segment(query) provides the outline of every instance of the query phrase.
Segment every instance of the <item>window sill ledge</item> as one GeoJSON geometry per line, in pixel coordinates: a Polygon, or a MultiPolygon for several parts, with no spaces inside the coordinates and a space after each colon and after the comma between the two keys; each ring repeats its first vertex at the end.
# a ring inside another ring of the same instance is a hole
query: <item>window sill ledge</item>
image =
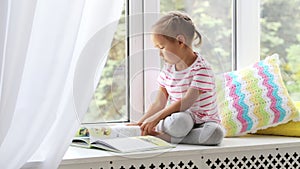
{"type": "Polygon", "coordinates": [[[233,138],[225,138],[221,145],[217,146],[182,145],[181,144],[172,149],[166,150],[160,150],[140,152],[121,154],[123,153],[116,153],[94,149],[87,149],[74,147],[70,147],[66,153],[60,165],[60,169],[68,169],[75,166],[82,167],[88,165],[91,167],[83,167],[89,169],[94,169],[91,165],[98,166],[94,168],[107,168],[100,166],[106,166],[110,169],[116,162],[120,162],[122,164],[130,161],[131,165],[135,161],[144,161],[147,159],[151,159],[155,161],[155,159],[170,159],[186,157],[195,157],[199,158],[199,156],[203,159],[205,159],[224,154],[228,155],[228,153],[241,153],[250,151],[255,152],[275,151],[275,152],[281,149],[287,149],[296,150],[298,153],[300,150],[300,138],[294,137],[268,136],[258,135],[248,135],[243,137],[233,138]]]}

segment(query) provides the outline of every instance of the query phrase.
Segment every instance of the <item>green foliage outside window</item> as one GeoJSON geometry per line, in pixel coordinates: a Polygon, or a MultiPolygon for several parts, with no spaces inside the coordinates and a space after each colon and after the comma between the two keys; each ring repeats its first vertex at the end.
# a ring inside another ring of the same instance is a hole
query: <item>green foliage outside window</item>
{"type": "Polygon", "coordinates": [[[300,100],[300,0],[261,0],[261,59],[273,53],[278,53],[280,57],[281,62],[281,71],[283,75],[284,80],[290,94],[296,100],[300,100]]]}
{"type": "Polygon", "coordinates": [[[125,20],[126,20],[125,15],[125,5],[120,19],[120,20],[112,42],[111,49],[110,49],[106,64],[103,70],[101,77],[94,95],[83,121],[85,123],[107,122],[120,121],[124,121],[128,120],[127,113],[127,107],[126,102],[127,98],[126,89],[127,88],[126,81],[126,73],[127,73],[125,60],[127,55],[126,44],[127,28],[125,20]]]}

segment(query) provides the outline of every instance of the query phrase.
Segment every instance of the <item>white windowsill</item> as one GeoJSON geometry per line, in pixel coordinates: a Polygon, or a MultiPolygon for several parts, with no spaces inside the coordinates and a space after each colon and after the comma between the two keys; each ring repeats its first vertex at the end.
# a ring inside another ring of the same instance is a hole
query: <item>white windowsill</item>
{"type": "Polygon", "coordinates": [[[221,145],[217,146],[209,146],[189,145],[185,145],[181,144],[170,150],[162,150],[139,152],[122,154],[120,153],[115,153],[94,149],[87,149],[74,147],[70,147],[66,153],[60,165],[63,166],[78,164],[113,161],[128,159],[128,158],[133,159],[137,158],[138,159],[156,156],[165,157],[171,157],[175,155],[181,156],[184,155],[201,154],[205,154],[233,152],[245,152],[249,150],[259,150],[270,149],[275,148],[275,149],[291,147],[300,147],[300,138],[294,137],[268,136],[256,135],[248,135],[243,137],[231,138],[225,138],[221,145]]]}

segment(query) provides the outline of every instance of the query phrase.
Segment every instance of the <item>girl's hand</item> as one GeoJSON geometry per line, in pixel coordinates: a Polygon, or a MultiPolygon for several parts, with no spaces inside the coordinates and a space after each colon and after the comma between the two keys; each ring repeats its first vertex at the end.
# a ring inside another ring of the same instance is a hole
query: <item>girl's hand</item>
{"type": "Polygon", "coordinates": [[[155,114],[145,120],[144,121],[141,125],[142,135],[157,135],[157,132],[155,130],[156,125],[159,123],[160,119],[158,118],[158,114],[159,113],[155,114]]]}
{"type": "Polygon", "coordinates": [[[140,126],[142,124],[136,123],[130,123],[126,124],[126,126],[140,126]]]}
{"type": "Polygon", "coordinates": [[[142,121],[137,121],[139,122],[132,122],[125,125],[127,126],[141,126],[142,125],[142,121]]]}

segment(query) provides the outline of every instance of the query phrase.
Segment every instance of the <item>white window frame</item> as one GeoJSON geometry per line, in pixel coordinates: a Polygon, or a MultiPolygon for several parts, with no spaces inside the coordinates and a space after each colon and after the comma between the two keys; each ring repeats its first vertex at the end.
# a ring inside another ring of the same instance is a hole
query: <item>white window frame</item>
{"type": "MultiPolygon", "coordinates": [[[[129,19],[129,51],[130,55],[129,58],[129,79],[130,109],[130,121],[137,121],[147,109],[147,107],[153,99],[157,85],[156,80],[161,64],[160,56],[158,58],[158,51],[154,50],[153,46],[150,39],[150,33],[151,25],[159,18],[160,8],[160,0],[129,0],[129,10],[130,14],[129,19]],[[134,17],[134,22],[130,22],[130,17],[134,17]],[[135,59],[130,59],[133,55],[135,59]],[[135,56],[139,54],[139,58],[135,56]]],[[[234,64],[232,69],[241,69],[259,60],[260,58],[260,0],[253,0],[249,1],[241,0],[232,0],[235,7],[236,5],[235,11],[232,12],[233,18],[233,43],[232,47],[233,59],[234,64]]]]}
{"type": "Polygon", "coordinates": [[[239,69],[243,68],[260,60],[260,0],[236,0],[236,68],[239,69]]]}
{"type": "Polygon", "coordinates": [[[129,96],[130,104],[129,108],[130,114],[130,121],[135,122],[139,120],[142,116],[147,108],[147,106],[151,101],[151,97],[157,88],[156,83],[155,84],[158,71],[160,68],[160,59],[154,49],[150,39],[150,29],[152,24],[156,21],[159,16],[159,0],[129,0],[129,63],[129,96]]]}
{"type": "Polygon", "coordinates": [[[129,50],[128,62],[129,66],[129,70],[128,74],[129,82],[128,92],[129,96],[128,100],[129,108],[129,120],[132,122],[136,122],[142,115],[144,111],[144,104],[143,100],[144,96],[144,75],[143,71],[144,67],[144,56],[143,52],[144,44],[143,29],[144,25],[143,21],[143,1],[139,0],[130,0],[128,5],[129,11],[128,21],[129,25],[128,27],[129,33],[128,31],[129,46],[128,50],[129,50]]]}

